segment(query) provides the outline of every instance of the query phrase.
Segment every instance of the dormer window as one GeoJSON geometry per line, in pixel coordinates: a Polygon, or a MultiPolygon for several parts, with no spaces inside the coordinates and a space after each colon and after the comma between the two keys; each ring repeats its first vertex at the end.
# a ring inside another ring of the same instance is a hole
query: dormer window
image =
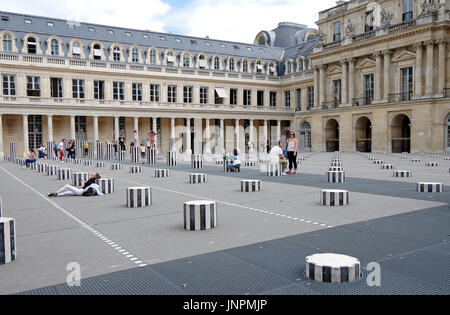
{"type": "Polygon", "coordinates": [[[149,54],[149,60],[150,64],[155,65],[156,63],[156,52],[155,50],[151,50],[149,54]]]}
{"type": "Polygon", "coordinates": [[[121,55],[120,48],[117,46],[116,45],[113,49],[113,60],[116,61],[121,61],[121,55]]]}
{"type": "Polygon", "coordinates": [[[186,52],[183,56],[183,67],[187,67],[186,68],[190,67],[190,57],[186,52]]]}
{"type": "Polygon", "coordinates": [[[199,67],[200,69],[204,69],[208,66],[207,65],[204,55],[200,55],[199,58],[199,67]]]}
{"type": "Polygon", "coordinates": [[[167,59],[167,66],[173,67],[175,62],[175,58],[172,52],[168,52],[166,57],[167,59]]]}
{"type": "Polygon", "coordinates": [[[199,45],[198,44],[196,40],[191,40],[191,44],[195,45],[199,45]]]}
{"type": "Polygon", "coordinates": [[[27,41],[27,52],[30,54],[36,54],[37,52],[37,43],[35,38],[33,37],[29,37],[27,41]]]}
{"type": "Polygon", "coordinates": [[[233,45],[233,48],[237,50],[238,50],[241,48],[237,45],[233,45]]]}
{"type": "Polygon", "coordinates": [[[74,42],[76,43],[73,43],[72,52],[73,57],[76,58],[81,58],[81,48],[79,43],[78,42],[74,42]]]}
{"type": "Polygon", "coordinates": [[[99,44],[95,44],[93,48],[94,49],[93,54],[94,60],[101,60],[102,56],[102,50],[100,45],[99,44]]]}
{"type": "Polygon", "coordinates": [[[28,19],[26,19],[24,20],[25,24],[32,24],[32,20],[28,19]]]}
{"type": "Polygon", "coordinates": [[[262,66],[260,61],[259,60],[256,64],[256,72],[258,73],[262,73],[263,69],[264,70],[263,66],[262,66]]]}
{"type": "Polygon", "coordinates": [[[252,51],[252,48],[248,47],[247,46],[248,51],[252,51]]]}
{"type": "Polygon", "coordinates": [[[132,34],[130,32],[126,32],[125,35],[129,37],[132,37],[132,34]]]}
{"type": "Polygon", "coordinates": [[[175,38],[176,42],[181,43],[181,39],[177,38],[176,39],[175,38]]]}
{"type": "Polygon", "coordinates": [[[90,32],[95,32],[95,29],[91,27],[89,27],[88,30],[90,32]]]}
{"type": "Polygon", "coordinates": [[[48,27],[54,27],[54,23],[52,22],[47,22],[48,27]]]}
{"type": "Polygon", "coordinates": [[[204,43],[208,46],[211,46],[211,43],[210,42],[206,42],[204,43]]]}
{"type": "Polygon", "coordinates": [[[8,52],[12,52],[12,39],[11,35],[7,34],[6,33],[3,37],[3,51],[8,52]]]}
{"type": "Polygon", "coordinates": [[[107,30],[107,33],[111,35],[114,35],[114,31],[112,30],[107,30]]]}
{"type": "Polygon", "coordinates": [[[132,51],[132,62],[134,63],[138,63],[139,61],[139,52],[137,48],[133,48],[132,51]]]}
{"type": "Polygon", "coordinates": [[[249,61],[245,60],[243,62],[243,72],[248,73],[248,62],[249,61]]]}
{"type": "Polygon", "coordinates": [[[59,56],[59,44],[58,40],[54,39],[52,39],[51,44],[51,55],[54,56],[59,56]]]}
{"type": "Polygon", "coordinates": [[[161,40],[165,41],[166,40],[165,36],[161,36],[159,37],[160,39],[161,40]]]}
{"type": "Polygon", "coordinates": [[[229,70],[231,71],[235,71],[235,63],[234,59],[230,58],[229,61],[229,70]]]}
{"type": "Polygon", "coordinates": [[[219,57],[215,57],[214,60],[214,70],[220,70],[220,61],[219,57]]]}
{"type": "Polygon", "coordinates": [[[10,21],[9,20],[9,17],[7,16],[1,16],[1,21],[6,22],[10,21]]]}
{"type": "Polygon", "coordinates": [[[145,34],[143,34],[143,36],[145,39],[149,39],[149,35],[145,34]]]}

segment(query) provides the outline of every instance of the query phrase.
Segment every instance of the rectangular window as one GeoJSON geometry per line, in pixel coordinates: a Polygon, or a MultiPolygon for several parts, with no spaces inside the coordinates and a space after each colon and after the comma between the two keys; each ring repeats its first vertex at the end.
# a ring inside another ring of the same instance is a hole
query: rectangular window
{"type": "Polygon", "coordinates": [[[402,17],[402,21],[405,22],[413,19],[413,0],[403,0],[402,17]]]}
{"type": "Polygon", "coordinates": [[[40,77],[36,77],[28,76],[27,79],[27,96],[36,97],[40,97],[41,93],[40,92],[40,77]]]}
{"type": "Polygon", "coordinates": [[[374,76],[373,74],[369,74],[364,76],[364,103],[366,104],[370,104],[373,102],[374,88],[374,76]]]}
{"type": "Polygon", "coordinates": [[[333,97],[334,105],[336,105],[340,104],[341,100],[341,80],[334,80],[333,83],[333,97]]]}
{"type": "Polygon", "coordinates": [[[272,107],[276,107],[277,105],[277,92],[275,92],[271,91],[270,94],[270,106],[272,107]]]}
{"type": "Polygon", "coordinates": [[[119,117],[119,135],[121,135],[125,137],[126,133],[126,122],[125,117],[119,117]]]}
{"type": "Polygon", "coordinates": [[[260,90],[258,90],[257,93],[257,106],[264,106],[264,91],[260,90]]]}
{"type": "Polygon", "coordinates": [[[247,106],[251,106],[251,90],[244,90],[243,93],[243,105],[247,106]]]}
{"type": "Polygon", "coordinates": [[[168,86],[167,94],[168,96],[168,102],[171,103],[176,103],[177,96],[176,93],[176,86],[168,86]]]}
{"type": "Polygon", "coordinates": [[[184,103],[193,103],[193,87],[189,86],[185,86],[184,88],[183,86],[183,99],[184,103]]]}
{"type": "Polygon", "coordinates": [[[150,101],[153,102],[159,102],[160,100],[160,85],[156,85],[152,84],[150,86],[150,101]]]}
{"type": "Polygon", "coordinates": [[[311,86],[307,88],[308,98],[307,110],[309,110],[314,107],[314,88],[315,87],[311,86]]]}
{"type": "Polygon", "coordinates": [[[62,98],[63,96],[63,79],[61,78],[50,78],[50,85],[51,93],[50,93],[52,98],[62,98]]]}
{"type": "Polygon", "coordinates": [[[400,101],[409,101],[413,92],[413,70],[412,66],[407,68],[402,68],[401,71],[401,94],[400,101]]]}
{"type": "Polygon", "coordinates": [[[100,100],[104,100],[105,98],[105,81],[94,81],[94,99],[100,100]]]}
{"type": "Polygon", "coordinates": [[[336,42],[341,40],[341,22],[339,21],[340,22],[335,22],[333,25],[333,41],[336,42]]]}
{"type": "Polygon", "coordinates": [[[5,96],[15,96],[16,94],[16,76],[14,75],[2,75],[3,84],[2,82],[3,94],[5,96]]]}
{"type": "Polygon", "coordinates": [[[290,91],[286,91],[284,92],[285,96],[285,107],[290,107],[291,105],[291,96],[290,91]]]}
{"type": "Polygon", "coordinates": [[[142,84],[140,83],[132,83],[132,100],[135,101],[142,101],[142,84]]]}
{"type": "Polygon", "coordinates": [[[208,88],[206,87],[200,87],[200,104],[207,104],[208,102],[208,88]]]}
{"type": "Polygon", "coordinates": [[[122,82],[113,82],[113,100],[119,100],[123,101],[124,99],[124,83],[122,82]]]}
{"type": "Polygon", "coordinates": [[[72,84],[73,90],[72,88],[73,94],[73,98],[78,99],[84,99],[85,95],[84,84],[84,80],[74,79],[72,80],[72,84]]]}
{"type": "Polygon", "coordinates": [[[238,90],[236,89],[230,89],[230,105],[237,105],[237,100],[238,90]]]}
{"type": "Polygon", "coordinates": [[[301,104],[302,106],[301,99],[301,89],[296,89],[296,106],[297,110],[301,110],[301,104]]]}
{"type": "Polygon", "coordinates": [[[374,17],[373,11],[370,11],[365,13],[365,32],[368,32],[373,31],[373,27],[374,17]]]}

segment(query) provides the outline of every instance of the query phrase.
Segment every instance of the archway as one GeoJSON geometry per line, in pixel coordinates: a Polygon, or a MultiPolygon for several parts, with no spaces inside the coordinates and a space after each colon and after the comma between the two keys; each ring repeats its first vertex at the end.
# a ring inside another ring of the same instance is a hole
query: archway
{"type": "Polygon", "coordinates": [[[305,121],[300,125],[299,134],[299,148],[300,152],[311,152],[311,127],[309,123],[305,121]]]}
{"type": "Polygon", "coordinates": [[[339,123],[334,119],[330,119],[327,123],[325,127],[326,150],[328,152],[332,152],[339,151],[339,123]]]}
{"type": "Polygon", "coordinates": [[[392,149],[392,152],[395,153],[410,152],[411,134],[411,121],[407,116],[403,114],[398,114],[400,115],[395,116],[391,124],[392,149]]]}
{"type": "Polygon", "coordinates": [[[366,117],[360,117],[356,122],[355,127],[356,147],[356,151],[361,152],[370,152],[372,151],[371,147],[372,137],[372,125],[370,120],[366,117]]]}

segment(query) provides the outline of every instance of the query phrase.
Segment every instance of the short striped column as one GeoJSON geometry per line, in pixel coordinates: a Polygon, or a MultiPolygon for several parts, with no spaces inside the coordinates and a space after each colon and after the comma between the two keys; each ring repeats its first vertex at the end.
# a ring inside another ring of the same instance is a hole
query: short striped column
{"type": "Polygon", "coordinates": [[[57,179],[60,180],[68,180],[70,179],[71,171],[70,169],[58,169],[57,175],[57,179]]]}
{"type": "Polygon", "coordinates": [[[128,208],[135,208],[144,207],[148,206],[152,204],[152,200],[151,189],[150,187],[129,187],[126,191],[126,203],[128,208]]]}
{"type": "Polygon", "coordinates": [[[277,163],[273,164],[267,164],[266,167],[266,176],[274,177],[281,176],[281,165],[277,163]]]}
{"type": "Polygon", "coordinates": [[[343,171],[328,171],[326,174],[328,184],[329,183],[341,183],[345,182],[345,172],[343,171]]]}
{"type": "Polygon", "coordinates": [[[418,163],[421,162],[421,159],[411,159],[410,161],[414,163],[418,163]]]}
{"type": "Polygon", "coordinates": [[[384,164],[384,161],[382,160],[374,160],[374,162],[373,160],[374,164],[384,164]]]}
{"type": "Polygon", "coordinates": [[[139,147],[135,146],[131,147],[131,161],[134,165],[135,164],[139,163],[139,147]]]}
{"type": "Polygon", "coordinates": [[[261,191],[261,181],[259,180],[241,180],[241,192],[256,192],[261,191]]]}
{"type": "Polygon", "coordinates": [[[360,260],[350,256],[330,253],[325,253],[323,254],[316,254],[306,257],[305,275],[308,279],[323,283],[350,283],[358,280],[362,277],[360,260]]]}
{"type": "Polygon", "coordinates": [[[96,151],[96,156],[97,160],[103,160],[104,158],[104,144],[100,142],[97,142],[96,145],[97,153],[96,151]]]}
{"type": "Polygon", "coordinates": [[[207,174],[195,173],[191,173],[189,176],[189,183],[193,184],[197,184],[206,183],[207,176],[205,175],[207,174]]]}
{"type": "Polygon", "coordinates": [[[88,158],[92,160],[95,159],[95,143],[93,142],[88,142],[88,158]]]}
{"type": "Polygon", "coordinates": [[[325,189],[326,190],[321,190],[320,197],[320,201],[321,205],[328,206],[343,206],[348,204],[349,202],[349,193],[347,190],[343,190],[325,189]]]}
{"type": "Polygon", "coordinates": [[[107,166],[107,163],[105,162],[96,162],[96,167],[99,168],[103,168],[107,166]]]}
{"type": "Polygon", "coordinates": [[[377,160],[377,158],[375,157],[369,157],[368,160],[373,161],[377,160]]]}
{"type": "Polygon", "coordinates": [[[381,167],[381,169],[395,169],[395,165],[391,164],[382,164],[381,167]]]}
{"type": "Polygon", "coordinates": [[[408,177],[412,177],[412,173],[411,171],[395,170],[393,173],[393,177],[402,177],[400,178],[408,177]]]}
{"type": "Polygon", "coordinates": [[[83,181],[87,181],[89,178],[89,173],[85,172],[76,172],[72,174],[72,186],[79,187],[79,186],[83,186],[83,181]]]}
{"type": "Polygon", "coordinates": [[[143,167],[141,166],[130,166],[129,171],[131,173],[142,173],[143,171],[143,167]]]}
{"type": "Polygon", "coordinates": [[[85,160],[84,163],[85,166],[93,166],[93,161],[89,160],[85,160]]]}
{"type": "Polygon", "coordinates": [[[72,162],[76,165],[82,165],[83,164],[83,160],[79,159],[76,159],[72,162]]]}
{"type": "Polygon", "coordinates": [[[146,151],[147,159],[147,163],[151,165],[157,164],[156,163],[156,149],[148,149],[147,147],[146,151]]]}
{"type": "Polygon", "coordinates": [[[47,168],[47,176],[56,176],[58,171],[58,167],[53,165],[49,165],[47,168]]]}
{"type": "Polygon", "coordinates": [[[102,178],[96,180],[96,184],[100,186],[99,187],[100,191],[104,194],[110,194],[114,192],[114,179],[110,178],[102,178]]]}
{"type": "Polygon", "coordinates": [[[16,259],[16,245],[15,241],[16,239],[15,224],[15,220],[12,218],[0,217],[0,266],[11,262],[16,259]]]}
{"type": "Polygon", "coordinates": [[[342,165],[342,163],[340,162],[332,162],[331,165],[333,167],[341,167],[342,165]]]}
{"type": "Polygon", "coordinates": [[[329,171],[335,172],[338,171],[344,171],[344,168],[342,167],[337,166],[335,167],[329,167],[329,171]]]}
{"type": "Polygon", "coordinates": [[[10,156],[12,161],[14,162],[17,158],[17,143],[13,142],[12,142],[10,144],[10,156]]]}
{"type": "Polygon", "coordinates": [[[38,163],[36,162],[31,163],[29,164],[30,170],[36,171],[38,168],[38,163]]]}
{"type": "Polygon", "coordinates": [[[172,167],[178,166],[177,165],[177,152],[173,151],[169,151],[171,152],[167,152],[167,157],[166,162],[167,160],[167,166],[172,167]]]}
{"type": "Polygon", "coordinates": [[[40,173],[45,173],[47,172],[48,164],[40,163],[39,162],[37,171],[40,173]]]}
{"type": "Polygon", "coordinates": [[[202,169],[203,167],[203,155],[201,154],[193,154],[191,157],[191,168],[194,169],[202,169]]]}
{"type": "Polygon", "coordinates": [[[117,157],[118,161],[123,162],[125,161],[125,151],[121,151],[120,148],[119,144],[118,146],[118,148],[117,157]]]}
{"type": "Polygon", "coordinates": [[[158,178],[164,178],[169,177],[169,170],[167,169],[156,169],[154,173],[155,177],[158,178]]]}
{"type": "Polygon", "coordinates": [[[420,182],[418,183],[417,184],[417,191],[420,192],[438,193],[443,192],[443,185],[442,183],[424,182],[420,182]]]}
{"type": "Polygon", "coordinates": [[[437,167],[439,166],[439,162],[426,162],[426,166],[429,167],[437,167]]]}
{"type": "Polygon", "coordinates": [[[121,170],[123,167],[123,165],[121,164],[114,163],[110,165],[110,169],[113,170],[121,170]]]}
{"type": "Polygon", "coordinates": [[[184,223],[184,229],[193,231],[208,230],[213,228],[217,226],[217,207],[216,202],[204,200],[198,201],[189,201],[184,203],[183,215],[184,223]]]}
{"type": "Polygon", "coordinates": [[[114,148],[113,144],[109,143],[107,143],[106,146],[105,156],[105,160],[106,160],[110,161],[114,159],[114,148]]]}
{"type": "Polygon", "coordinates": [[[50,160],[54,158],[54,143],[53,141],[49,141],[48,143],[47,141],[47,159],[50,160]]]}
{"type": "Polygon", "coordinates": [[[244,161],[244,166],[247,167],[254,167],[256,166],[256,162],[252,162],[249,161],[245,162],[244,161]]]}

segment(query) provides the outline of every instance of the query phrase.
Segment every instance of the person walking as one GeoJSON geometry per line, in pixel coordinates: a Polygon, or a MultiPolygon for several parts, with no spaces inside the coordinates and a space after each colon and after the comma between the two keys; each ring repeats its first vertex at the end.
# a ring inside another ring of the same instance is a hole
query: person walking
{"type": "Polygon", "coordinates": [[[59,144],[58,148],[60,156],[59,157],[61,162],[63,161],[64,153],[64,148],[65,138],[64,140],[63,138],[59,144]]]}
{"type": "Polygon", "coordinates": [[[287,174],[291,173],[294,166],[293,176],[294,175],[296,175],[297,171],[297,157],[298,141],[295,136],[295,132],[290,132],[286,143],[286,147],[289,163],[289,170],[287,174]]]}
{"type": "Polygon", "coordinates": [[[59,154],[58,156],[59,151],[59,147],[58,143],[55,142],[54,145],[53,150],[54,148],[55,157],[58,158],[59,154]]]}

